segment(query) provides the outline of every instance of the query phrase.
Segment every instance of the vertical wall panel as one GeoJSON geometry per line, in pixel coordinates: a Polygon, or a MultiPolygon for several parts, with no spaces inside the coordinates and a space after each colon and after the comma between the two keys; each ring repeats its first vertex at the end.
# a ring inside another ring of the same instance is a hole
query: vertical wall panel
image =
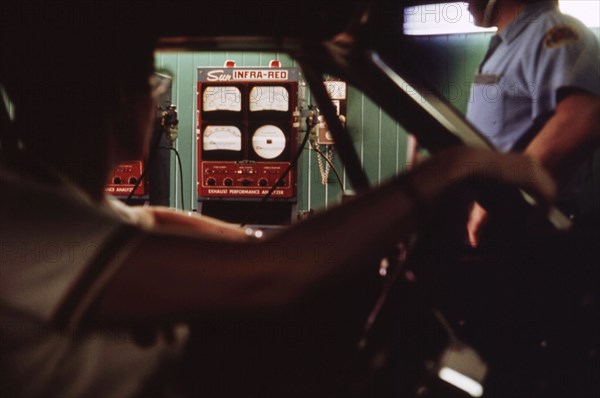
{"type": "MultiPolygon", "coordinates": [[[[179,84],[179,76],[178,72],[179,66],[179,56],[177,53],[167,52],[161,52],[156,54],[155,58],[155,62],[158,69],[165,69],[169,71],[173,74],[172,93],[172,104],[177,106],[179,113],[179,92],[178,88],[179,84]]],[[[180,192],[180,188],[179,181],[176,186],[173,182],[175,178],[179,178],[179,170],[177,169],[178,165],[174,156],[171,153],[171,178],[170,201],[170,206],[172,207],[181,208],[180,201],[175,199],[179,199],[179,193],[175,196],[175,188],[177,188],[177,192],[180,192]]],[[[179,144],[179,138],[174,145],[176,149],[179,144]]],[[[179,135],[185,132],[180,126],[179,135]]],[[[184,185],[191,183],[184,180],[184,185]]]]}
{"type": "MultiPolygon", "coordinates": [[[[370,181],[375,182],[379,180],[380,137],[380,120],[381,116],[380,109],[371,101],[366,98],[362,102],[362,119],[363,155],[362,160],[365,171],[370,181]]],[[[352,97],[347,100],[351,101],[352,97]]]]}
{"type": "MultiPolygon", "coordinates": [[[[183,197],[186,209],[190,209],[190,206],[195,206],[195,201],[196,195],[192,194],[195,190],[195,179],[193,179],[195,172],[195,146],[196,142],[195,129],[196,125],[195,114],[195,97],[196,67],[193,53],[181,53],[179,57],[177,76],[177,95],[179,115],[179,138],[176,143],[176,147],[181,157],[184,182],[183,188],[183,197]]],[[[174,193],[176,199],[175,204],[181,203],[180,193],[181,189],[177,189],[174,193]]],[[[179,185],[179,171],[177,167],[175,170],[175,179],[179,185]]]]}
{"type": "Polygon", "coordinates": [[[400,158],[402,163],[405,161],[404,156],[406,152],[405,148],[407,145],[400,145],[399,140],[406,141],[406,137],[401,137],[398,130],[398,124],[386,114],[382,112],[380,120],[380,136],[379,157],[380,167],[378,180],[380,181],[385,180],[396,174],[397,168],[397,164],[400,158]]]}
{"type": "Polygon", "coordinates": [[[428,58],[421,60],[423,75],[427,77],[430,83],[460,111],[465,113],[470,93],[470,86],[479,63],[483,57],[492,33],[476,33],[475,34],[422,37],[418,37],[414,39],[417,44],[427,52],[428,58]]]}
{"type": "Polygon", "coordinates": [[[207,65],[197,65],[200,66],[223,66],[225,61],[230,58],[228,52],[213,52],[209,53],[209,64],[207,65]]]}
{"type": "Polygon", "coordinates": [[[249,66],[259,66],[260,64],[260,53],[243,53],[241,60],[242,65],[249,66]]]}
{"type": "Polygon", "coordinates": [[[268,66],[270,61],[276,59],[277,59],[277,53],[275,52],[261,52],[259,58],[259,65],[257,66],[268,66]]]}
{"type": "MultiPolygon", "coordinates": [[[[364,153],[363,121],[364,117],[363,112],[363,108],[365,99],[361,92],[352,87],[348,87],[347,94],[348,101],[347,104],[347,129],[352,139],[354,146],[358,153],[361,162],[363,161],[364,153]]],[[[355,189],[347,178],[346,181],[346,189],[353,190],[355,189]]]]}

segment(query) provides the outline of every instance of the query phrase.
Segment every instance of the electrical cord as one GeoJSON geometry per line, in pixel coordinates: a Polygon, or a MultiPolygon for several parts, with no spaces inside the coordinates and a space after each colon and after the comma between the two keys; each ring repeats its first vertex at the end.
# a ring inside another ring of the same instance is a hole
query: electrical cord
{"type": "Polygon", "coordinates": [[[166,129],[162,125],[160,131],[157,137],[144,168],[143,172],[137,181],[132,190],[128,196],[125,200],[126,205],[131,205],[131,200],[136,190],[139,186],[141,182],[145,179],[146,175],[158,152],[160,146],[160,142],[164,133],[166,129]]]}
{"type": "Polygon", "coordinates": [[[312,146],[312,149],[326,161],[329,165],[333,171],[340,186],[342,192],[344,192],[344,188],[342,180],[335,166],[331,160],[320,150],[316,144],[312,146]]]}
{"type": "Polygon", "coordinates": [[[270,190],[264,195],[259,203],[254,207],[253,211],[246,216],[243,223],[241,225],[242,227],[248,224],[248,221],[252,215],[259,215],[262,207],[267,200],[271,197],[273,193],[293,168],[296,166],[310,136],[310,132],[306,132],[302,142],[299,147],[293,160],[286,169],[272,186],[270,190]]]}
{"type": "Polygon", "coordinates": [[[177,157],[180,174],[180,187],[181,207],[183,211],[185,208],[184,203],[184,199],[183,178],[183,174],[182,163],[180,155],[177,149],[173,147],[165,147],[163,146],[158,148],[163,149],[167,149],[173,151],[177,157]]]}

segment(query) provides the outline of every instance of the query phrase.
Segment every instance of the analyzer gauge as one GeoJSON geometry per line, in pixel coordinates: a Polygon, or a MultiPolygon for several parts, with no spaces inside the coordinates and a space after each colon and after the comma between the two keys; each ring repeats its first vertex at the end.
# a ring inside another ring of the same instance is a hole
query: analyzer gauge
{"type": "Polygon", "coordinates": [[[286,138],[284,133],[279,127],[272,125],[265,125],[258,128],[255,132],[252,138],[252,145],[255,152],[258,156],[264,159],[274,159],[281,155],[285,149],[286,145],[286,138]]]}
{"type": "Polygon", "coordinates": [[[234,86],[209,86],[204,89],[202,100],[202,110],[206,112],[217,111],[236,111],[238,112],[242,110],[241,94],[240,90],[234,86]]]}
{"type": "Polygon", "coordinates": [[[346,83],[342,81],[338,81],[332,80],[334,81],[325,81],[324,84],[329,95],[331,99],[338,100],[342,100],[346,99],[347,94],[347,90],[346,83]]]}
{"type": "Polygon", "coordinates": [[[222,150],[231,151],[240,151],[242,147],[242,141],[241,137],[242,135],[240,129],[235,126],[207,126],[203,134],[203,150],[206,151],[222,150]]]}
{"type": "Polygon", "coordinates": [[[249,103],[250,112],[261,111],[276,111],[287,112],[289,109],[289,94],[287,89],[282,86],[255,86],[250,90],[249,103]]]}

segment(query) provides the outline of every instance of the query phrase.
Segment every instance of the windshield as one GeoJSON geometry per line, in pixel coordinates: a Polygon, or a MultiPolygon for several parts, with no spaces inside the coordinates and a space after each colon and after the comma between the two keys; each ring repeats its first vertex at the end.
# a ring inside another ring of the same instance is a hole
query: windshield
{"type": "MultiPolygon", "coordinates": [[[[185,210],[201,211],[203,200],[223,198],[214,192],[226,192],[225,196],[232,200],[235,196],[226,191],[237,187],[221,186],[220,178],[227,179],[226,175],[204,174],[216,170],[205,168],[213,162],[237,162],[240,171],[252,171],[243,162],[274,162],[290,160],[287,141],[301,151],[297,167],[297,190],[295,196],[297,211],[300,217],[339,203],[344,195],[354,191],[336,151],[336,147],[307,85],[297,62],[287,54],[267,52],[186,52],[158,51],[155,55],[156,68],[170,70],[174,76],[172,91],[172,103],[177,107],[179,122],[179,135],[173,146],[178,150],[182,163],[180,170],[173,155],[171,162],[171,207],[181,207],[180,195],[184,196],[185,210]],[[279,60],[279,68],[298,78],[297,92],[294,85],[286,82],[252,80],[248,83],[230,80],[221,73],[226,72],[232,78],[248,79],[263,68],[267,68],[272,60],[279,60]],[[296,137],[291,137],[287,129],[293,127],[286,122],[288,117],[297,118],[296,137]],[[302,141],[306,134],[313,135],[301,149],[302,141]],[[235,66],[231,68],[224,67],[227,61],[235,62],[235,66]],[[227,70],[239,71],[235,75],[227,70]],[[298,115],[292,116],[297,107],[298,115]]],[[[409,162],[409,137],[406,131],[364,93],[351,85],[332,76],[323,76],[323,80],[341,119],[342,118],[370,182],[377,184],[406,169],[409,162]]],[[[250,179],[249,187],[239,187],[236,192],[246,189],[254,191],[266,182],[250,179]]]]}

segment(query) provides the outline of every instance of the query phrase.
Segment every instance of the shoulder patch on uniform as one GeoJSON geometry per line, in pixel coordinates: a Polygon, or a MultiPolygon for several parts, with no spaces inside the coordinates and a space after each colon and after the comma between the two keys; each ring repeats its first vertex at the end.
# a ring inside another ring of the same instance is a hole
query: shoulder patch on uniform
{"type": "Polygon", "coordinates": [[[567,25],[560,25],[554,27],[547,32],[544,38],[543,42],[545,47],[550,48],[556,48],[560,47],[564,45],[575,43],[579,40],[579,34],[576,29],[571,26],[567,25]]]}

